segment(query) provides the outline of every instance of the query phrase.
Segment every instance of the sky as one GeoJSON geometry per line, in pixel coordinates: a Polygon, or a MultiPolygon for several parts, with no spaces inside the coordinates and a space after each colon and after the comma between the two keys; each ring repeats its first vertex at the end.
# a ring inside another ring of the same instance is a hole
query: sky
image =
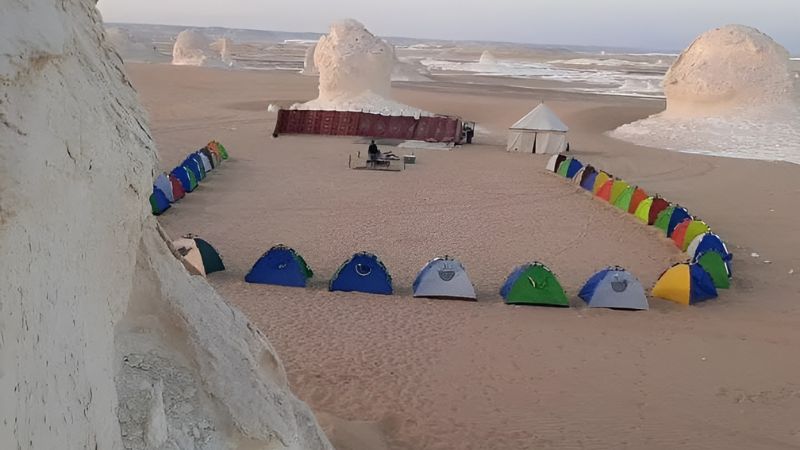
{"type": "Polygon", "coordinates": [[[391,2],[384,0],[214,0],[99,0],[98,5],[106,21],[195,26],[214,26],[268,30],[325,32],[332,21],[350,17],[359,20],[376,35],[440,39],[501,41],[542,44],[585,45],[661,50],[681,50],[703,31],[726,24],[737,23],[755,27],[769,35],[795,55],[800,54],[800,0],[461,0],[407,0],[391,2]]]}

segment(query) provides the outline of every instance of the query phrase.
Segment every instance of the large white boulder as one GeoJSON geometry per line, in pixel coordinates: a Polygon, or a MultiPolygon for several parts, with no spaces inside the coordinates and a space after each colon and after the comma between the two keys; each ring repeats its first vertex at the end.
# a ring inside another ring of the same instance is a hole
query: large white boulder
{"type": "Polygon", "coordinates": [[[487,51],[483,51],[479,59],[479,64],[488,65],[493,65],[497,63],[497,59],[494,54],[493,55],[490,51],[486,50],[487,51]]]}
{"type": "Polygon", "coordinates": [[[673,64],[664,78],[663,85],[667,101],[667,115],[702,115],[723,113],[737,108],[761,106],[785,101],[790,98],[793,84],[789,68],[789,52],[770,37],[754,28],[741,25],[727,25],[703,33],[685,50],[673,64]]]}
{"type": "Polygon", "coordinates": [[[416,108],[391,100],[391,78],[396,59],[394,48],[382,39],[373,35],[360,23],[351,18],[331,24],[329,33],[321,37],[314,50],[314,62],[319,74],[319,98],[306,103],[293,105],[293,109],[308,109],[358,111],[377,113],[388,115],[401,115],[416,116],[428,114],[416,108]]]}
{"type": "Polygon", "coordinates": [[[199,31],[187,29],[179,33],[173,46],[173,55],[172,64],[177,65],[200,66],[211,66],[216,67],[228,65],[223,62],[221,50],[212,48],[212,43],[209,38],[199,31]]]}
{"type": "Polygon", "coordinates": [[[797,94],[789,67],[789,53],[768,36],[751,27],[739,25],[729,25],[701,34],[675,61],[664,78],[663,85],[666,98],[666,110],[645,119],[623,125],[611,132],[611,136],[638,144],[680,151],[744,158],[800,162],[800,109],[797,102],[797,94]]]}
{"type": "Polygon", "coordinates": [[[356,97],[368,91],[388,98],[391,94],[391,82],[390,78],[395,59],[393,47],[371,33],[360,23],[350,18],[333,24],[328,34],[321,37],[316,47],[314,58],[315,64],[320,74],[319,99],[330,102],[356,97]]]}
{"type": "Polygon", "coordinates": [[[144,114],[118,57],[104,36],[94,0],[13,0],[4,3],[0,22],[0,160],[0,393],[0,449],[331,449],[309,409],[289,391],[283,367],[264,336],[240,312],[225,302],[202,277],[191,277],[172,254],[166,238],[151,215],[148,199],[157,165],[157,154],[144,114]]]}

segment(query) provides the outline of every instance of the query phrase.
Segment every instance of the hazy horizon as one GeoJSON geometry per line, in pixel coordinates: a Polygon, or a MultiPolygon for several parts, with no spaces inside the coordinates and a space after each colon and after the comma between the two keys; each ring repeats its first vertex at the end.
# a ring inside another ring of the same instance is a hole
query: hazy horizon
{"type": "Polygon", "coordinates": [[[120,0],[99,0],[98,5],[105,21],[195,27],[216,27],[297,32],[325,33],[332,21],[347,17],[358,19],[377,35],[427,39],[510,42],[530,44],[633,48],[669,51],[679,51],[687,47],[696,36],[709,29],[732,23],[739,23],[757,28],[771,37],[795,55],[800,54],[800,36],[794,23],[799,9],[794,0],[771,0],[754,7],[751,1],[737,0],[711,0],[704,2],[677,0],[660,4],[629,0],[612,0],[600,4],[586,3],[579,0],[546,0],[533,4],[519,4],[514,0],[496,0],[491,4],[492,17],[488,19],[481,7],[446,1],[406,0],[401,8],[386,15],[384,7],[364,7],[359,0],[339,0],[335,5],[321,0],[296,0],[290,8],[273,9],[256,0],[230,0],[224,4],[199,4],[190,0],[173,0],[169,3],[146,0],[127,2],[120,0]]]}

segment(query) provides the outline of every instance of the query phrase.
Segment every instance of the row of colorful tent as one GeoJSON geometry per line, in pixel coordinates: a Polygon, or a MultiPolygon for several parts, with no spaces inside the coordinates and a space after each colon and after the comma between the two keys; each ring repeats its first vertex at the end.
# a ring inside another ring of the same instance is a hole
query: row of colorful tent
{"type": "MultiPolygon", "coordinates": [[[[569,306],[568,298],[556,275],[545,265],[539,262],[533,262],[516,267],[507,278],[500,291],[506,303],[517,305],[569,306]]],[[[622,267],[611,267],[603,270],[590,277],[578,295],[591,307],[639,310],[645,310],[649,308],[645,290],[636,277],[622,267]]],[[[419,272],[412,286],[414,297],[476,300],[475,290],[463,264],[446,256],[430,260],[419,272]]],[[[245,282],[293,287],[306,287],[314,274],[304,259],[294,249],[281,245],[273,247],[259,258],[245,277],[245,282]]],[[[387,268],[375,254],[362,252],[354,255],[342,264],[329,283],[329,290],[389,295],[393,293],[392,278],[387,268]]],[[[668,284],[654,288],[653,295],[685,304],[697,303],[718,296],[713,279],[699,265],[675,265],[663,278],[668,284]]]]}
{"type": "Polygon", "coordinates": [[[220,166],[229,156],[224,146],[216,141],[211,141],[205,147],[188,155],[181,164],[175,167],[169,174],[163,173],[159,174],[154,181],[153,192],[149,198],[153,215],[160,215],[172,206],[171,204],[183,198],[185,194],[194,191],[202,180],[213,170],[220,166]]]}
{"type": "MultiPolygon", "coordinates": [[[[509,274],[499,293],[507,304],[518,305],[569,306],[568,298],[556,275],[545,265],[538,261],[518,266],[509,274]]],[[[645,290],[636,277],[622,267],[612,267],[597,272],[585,284],[577,295],[590,307],[637,310],[645,310],[649,308],[645,290]]],[[[412,286],[414,297],[473,300],[478,298],[463,263],[447,256],[430,260],[420,271],[412,286]]],[[[394,291],[391,274],[376,255],[364,252],[355,254],[341,265],[329,283],[329,291],[359,292],[374,294],[391,295],[394,291]]],[[[314,273],[299,253],[283,245],[276,245],[259,258],[245,277],[245,282],[293,287],[306,287],[314,273]]],[[[685,304],[691,304],[717,297],[713,276],[699,265],[679,264],[667,271],[653,290],[653,295],[685,304]]],[[[172,243],[176,255],[191,273],[203,275],[226,270],[219,253],[206,241],[190,234],[172,243]]],[[[717,275],[724,276],[724,272],[717,271],[717,275]]]]}
{"type": "Polygon", "coordinates": [[[687,209],[677,204],[673,204],[657,195],[650,197],[642,187],[632,185],[606,172],[584,164],[575,158],[562,155],[554,155],[548,162],[547,169],[572,181],[598,198],[616,207],[633,215],[640,221],[661,230],[666,237],[670,238],[677,247],[688,254],[690,258],[688,263],[675,265],[663,274],[652,291],[652,295],[686,303],[694,303],[709,296],[708,292],[699,292],[705,288],[704,280],[711,278],[714,287],[724,289],[729,288],[732,275],[731,266],[732,255],[722,239],[712,231],[708,224],[689,213],[687,209]],[[701,272],[705,273],[708,277],[703,276],[701,272]]]}

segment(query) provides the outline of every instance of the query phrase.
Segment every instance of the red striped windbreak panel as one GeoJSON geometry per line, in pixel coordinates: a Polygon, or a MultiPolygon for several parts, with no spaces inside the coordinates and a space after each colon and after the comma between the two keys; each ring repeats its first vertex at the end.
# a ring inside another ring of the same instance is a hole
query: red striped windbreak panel
{"type": "Polygon", "coordinates": [[[461,143],[462,121],[458,117],[440,116],[415,118],[407,116],[385,116],[377,114],[358,112],[307,110],[282,110],[278,114],[274,135],[285,134],[307,134],[353,136],[360,136],[374,138],[417,140],[432,142],[448,142],[461,143]]]}

